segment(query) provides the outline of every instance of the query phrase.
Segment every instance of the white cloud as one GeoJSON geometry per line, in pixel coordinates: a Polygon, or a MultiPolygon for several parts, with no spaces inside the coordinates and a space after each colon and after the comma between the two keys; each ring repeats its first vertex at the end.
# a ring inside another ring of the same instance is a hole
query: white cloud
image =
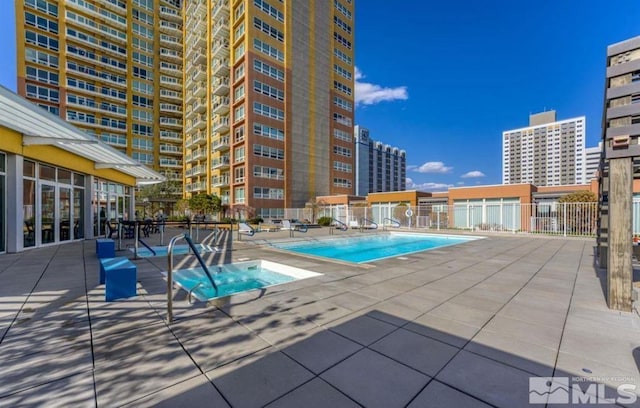
{"type": "Polygon", "coordinates": [[[407,86],[402,86],[393,88],[385,87],[375,84],[359,81],[365,77],[359,69],[355,66],[355,99],[356,105],[373,105],[383,101],[404,100],[408,100],[407,86]]]}
{"type": "Polygon", "coordinates": [[[476,178],[485,177],[485,174],[480,171],[476,171],[478,170],[474,171],[471,171],[461,176],[461,178],[476,178]]]}
{"type": "Polygon", "coordinates": [[[446,191],[450,187],[452,187],[452,185],[444,183],[432,183],[434,182],[419,183],[415,184],[411,178],[406,178],[406,187],[408,190],[429,191],[427,192],[440,191],[446,191]]]}
{"type": "Polygon", "coordinates": [[[455,184],[459,185],[464,185],[465,183],[461,181],[460,181],[455,184]]]}
{"type": "Polygon", "coordinates": [[[441,174],[452,172],[450,171],[454,168],[449,166],[445,166],[443,162],[438,161],[436,162],[426,162],[420,166],[413,165],[407,166],[407,170],[413,171],[421,173],[443,173],[441,174]]]}

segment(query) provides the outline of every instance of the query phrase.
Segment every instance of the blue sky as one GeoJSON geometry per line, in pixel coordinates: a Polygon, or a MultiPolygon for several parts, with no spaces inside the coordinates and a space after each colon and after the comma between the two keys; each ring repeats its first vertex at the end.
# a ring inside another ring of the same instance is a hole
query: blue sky
{"type": "MultiPolygon", "coordinates": [[[[636,0],[590,1],[562,0],[525,1],[503,0],[473,1],[406,1],[389,8],[389,0],[358,0],[356,4],[356,65],[363,77],[356,86],[358,99],[364,99],[373,84],[388,90],[389,100],[368,105],[366,100],[359,103],[356,112],[356,123],[369,128],[373,138],[405,149],[412,169],[406,172],[413,186],[423,190],[443,190],[449,185],[501,184],[501,131],[528,126],[528,114],[555,108],[559,120],[584,115],[587,121],[587,147],[596,146],[600,136],[607,45],[640,35],[640,2],[636,0]],[[471,172],[484,177],[463,177],[471,172]]],[[[378,89],[378,100],[386,94],[378,89]]]]}
{"type": "MultiPolygon", "coordinates": [[[[529,114],[549,109],[557,110],[559,120],[584,115],[587,119],[587,147],[594,146],[599,140],[603,98],[606,46],[640,34],[640,2],[636,0],[588,1],[567,0],[517,1],[510,0],[418,1],[391,2],[387,0],[356,0],[355,46],[358,77],[356,88],[356,123],[370,129],[373,138],[407,150],[409,187],[424,190],[443,190],[450,186],[485,184],[499,184],[501,180],[501,134],[503,130],[527,126],[529,114]]],[[[0,14],[6,18],[0,29],[0,84],[15,90],[16,68],[14,1],[0,0],[0,14]]]]}

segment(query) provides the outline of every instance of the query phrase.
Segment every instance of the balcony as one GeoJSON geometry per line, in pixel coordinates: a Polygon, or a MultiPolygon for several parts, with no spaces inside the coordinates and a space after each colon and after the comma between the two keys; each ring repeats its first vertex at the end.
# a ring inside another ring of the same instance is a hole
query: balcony
{"type": "Polygon", "coordinates": [[[206,182],[204,181],[200,181],[202,182],[197,182],[192,184],[192,192],[197,192],[206,191],[206,182]]]}
{"type": "Polygon", "coordinates": [[[161,20],[160,23],[160,27],[159,27],[161,32],[172,35],[182,36],[182,28],[180,24],[173,23],[168,21],[165,21],[161,20]]]}
{"type": "Polygon", "coordinates": [[[182,72],[178,67],[180,66],[177,64],[175,64],[162,61],[160,64],[160,72],[165,74],[172,75],[177,77],[181,77],[182,76],[182,72]]]}
{"type": "Polygon", "coordinates": [[[165,130],[161,130],[163,131],[160,131],[160,140],[168,141],[177,142],[181,143],[183,139],[182,138],[181,134],[177,132],[165,130]]]}
{"type": "Polygon", "coordinates": [[[160,9],[160,16],[176,23],[181,23],[182,21],[182,17],[179,12],[179,11],[166,6],[161,6],[160,9]]]}
{"type": "Polygon", "coordinates": [[[207,139],[206,137],[206,133],[203,131],[199,131],[191,136],[191,139],[189,144],[187,145],[197,145],[206,144],[207,139]]]}
{"type": "Polygon", "coordinates": [[[160,38],[160,42],[161,46],[167,47],[176,50],[182,50],[182,44],[178,39],[177,37],[169,36],[170,35],[161,34],[160,38]]]}
{"type": "Polygon", "coordinates": [[[160,92],[160,99],[163,100],[168,100],[179,103],[182,102],[182,93],[180,92],[163,89],[161,89],[160,92]]]}
{"type": "Polygon", "coordinates": [[[227,168],[229,168],[229,163],[230,161],[228,156],[222,156],[220,157],[212,159],[211,170],[213,170],[227,168]]]}
{"type": "Polygon", "coordinates": [[[228,113],[230,109],[230,104],[229,106],[230,101],[229,97],[223,96],[225,97],[216,96],[213,100],[212,113],[215,114],[221,115],[228,113]]]}
{"type": "Polygon", "coordinates": [[[198,176],[204,174],[206,174],[207,171],[206,166],[202,165],[198,165],[186,170],[185,175],[187,177],[191,177],[198,176]]]}
{"type": "Polygon", "coordinates": [[[226,0],[218,0],[213,4],[212,9],[212,19],[227,19],[228,21],[229,14],[229,10],[228,5],[226,0]]]}
{"type": "Polygon", "coordinates": [[[230,138],[227,134],[226,136],[218,137],[212,140],[212,144],[211,147],[212,153],[214,152],[221,151],[225,151],[229,149],[230,145],[230,138]]]}
{"type": "Polygon", "coordinates": [[[161,167],[176,168],[182,168],[182,160],[165,158],[160,158],[160,162],[159,163],[161,167]]]}
{"type": "Polygon", "coordinates": [[[227,38],[229,34],[229,30],[228,19],[223,19],[221,18],[216,21],[212,29],[212,38],[216,39],[219,38],[227,38]]]}
{"type": "Polygon", "coordinates": [[[214,188],[218,188],[229,185],[229,178],[228,173],[227,175],[221,176],[217,176],[212,178],[211,187],[214,188]]]}
{"type": "Polygon", "coordinates": [[[126,15],[126,4],[124,1],[118,0],[108,0],[103,3],[105,7],[106,8],[117,13],[126,15]]]}
{"type": "Polygon", "coordinates": [[[183,151],[182,147],[176,146],[175,145],[161,144],[160,147],[160,153],[163,154],[182,155],[183,151]]]}
{"type": "Polygon", "coordinates": [[[213,121],[212,126],[212,132],[221,133],[227,132],[229,129],[229,117],[227,116],[217,116],[215,120],[213,121]]]}
{"type": "Polygon", "coordinates": [[[172,61],[178,64],[182,64],[182,52],[166,48],[160,48],[160,54],[161,58],[167,59],[172,61]]]}
{"type": "Polygon", "coordinates": [[[206,117],[207,116],[198,114],[191,120],[187,121],[187,129],[188,131],[192,131],[196,129],[205,129],[206,127],[206,117]]]}
{"type": "Polygon", "coordinates": [[[204,81],[206,78],[206,71],[200,67],[199,67],[197,68],[196,68],[191,76],[191,79],[194,81],[204,81]]]}
{"type": "Polygon", "coordinates": [[[213,94],[221,96],[226,95],[229,93],[229,78],[227,77],[223,77],[219,78],[214,78],[212,86],[212,90],[213,94]]]}
{"type": "Polygon", "coordinates": [[[206,84],[203,82],[197,82],[191,89],[192,95],[196,97],[204,97],[206,94],[206,84]]]}
{"type": "Polygon", "coordinates": [[[182,114],[182,107],[177,105],[166,103],[161,103],[160,106],[160,111],[166,113],[171,113],[182,114]]]}
{"type": "Polygon", "coordinates": [[[224,58],[226,59],[214,59],[212,62],[212,74],[215,76],[228,76],[230,69],[229,62],[229,58],[224,58]]]}
{"type": "Polygon", "coordinates": [[[214,42],[212,56],[214,58],[220,59],[224,59],[228,57],[229,55],[229,48],[228,41],[224,40],[217,40],[214,42]]]}
{"type": "Polygon", "coordinates": [[[160,78],[160,84],[164,86],[168,87],[177,91],[181,91],[182,89],[182,80],[176,78],[163,75],[161,75],[160,78]]]}
{"type": "Polygon", "coordinates": [[[161,126],[169,126],[179,128],[181,129],[183,124],[182,120],[174,118],[164,117],[160,116],[160,122],[161,126]]]}
{"type": "Polygon", "coordinates": [[[202,148],[194,151],[191,153],[191,159],[192,161],[204,159],[207,157],[207,153],[206,149],[202,148]]]}

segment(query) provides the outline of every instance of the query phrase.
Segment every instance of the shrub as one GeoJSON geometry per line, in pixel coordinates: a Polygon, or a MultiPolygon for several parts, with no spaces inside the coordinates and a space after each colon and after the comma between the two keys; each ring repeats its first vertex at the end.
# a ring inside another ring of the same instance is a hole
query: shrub
{"type": "Polygon", "coordinates": [[[318,222],[319,225],[324,226],[330,226],[332,222],[332,219],[333,218],[324,216],[325,217],[320,217],[317,222],[318,222]]]}
{"type": "Polygon", "coordinates": [[[247,220],[248,223],[251,224],[259,224],[264,222],[264,220],[260,217],[255,217],[247,220]]]}

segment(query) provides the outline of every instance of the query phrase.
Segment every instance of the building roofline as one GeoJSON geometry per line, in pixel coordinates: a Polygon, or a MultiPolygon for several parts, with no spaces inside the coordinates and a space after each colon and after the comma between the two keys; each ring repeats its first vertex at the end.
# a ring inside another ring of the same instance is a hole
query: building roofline
{"type": "MultiPolygon", "coordinates": [[[[522,131],[530,129],[534,129],[543,127],[547,127],[551,125],[560,124],[577,121],[577,120],[582,119],[586,123],[586,115],[557,121],[556,121],[538,125],[530,126],[514,129],[506,130],[502,132],[503,134],[515,132],[522,131]]],[[[582,130],[586,133],[586,127],[582,130]]]]}
{"type": "Polygon", "coordinates": [[[39,106],[5,87],[0,84],[0,125],[23,134],[23,144],[41,144],[50,145],[93,161],[96,169],[103,168],[110,168],[119,172],[135,178],[137,185],[153,184],[166,181],[165,177],[105,143],[96,137],[86,133],[55,115],[43,109],[39,106]]]}

